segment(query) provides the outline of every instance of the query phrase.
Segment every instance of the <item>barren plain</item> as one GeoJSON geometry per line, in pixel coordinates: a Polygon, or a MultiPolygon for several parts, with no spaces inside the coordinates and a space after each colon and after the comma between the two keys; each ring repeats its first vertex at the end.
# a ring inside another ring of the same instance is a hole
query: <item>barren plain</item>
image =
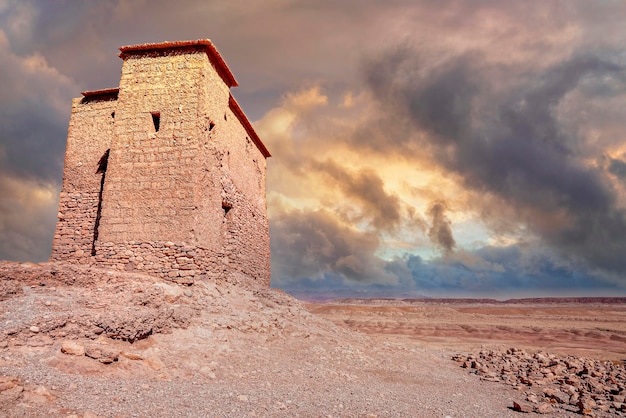
{"type": "MultiPolygon", "coordinates": [[[[235,277],[216,281],[195,281],[183,285],[149,276],[59,263],[28,264],[0,262],[0,416],[19,417],[318,417],[517,417],[520,413],[513,410],[514,402],[523,403],[532,395],[525,384],[512,387],[460,363],[485,362],[477,350],[500,346],[579,353],[603,359],[620,359],[624,356],[624,304],[572,306],[455,304],[443,301],[425,303],[394,301],[306,305],[278,290],[249,288],[235,277]]],[[[543,407],[549,416],[577,416],[576,406],[552,407],[550,399],[541,397],[532,408],[543,407]]],[[[625,383],[619,368],[610,390],[621,396],[625,383]]],[[[596,416],[624,416],[621,406],[591,412],[596,416]]],[[[514,350],[522,359],[551,359],[537,353],[534,357],[514,350]]]]}
{"type": "Polygon", "coordinates": [[[344,324],[355,330],[386,340],[404,341],[421,346],[441,349],[470,351],[487,347],[517,347],[532,351],[545,350],[559,354],[584,356],[613,361],[626,361],[626,298],[575,298],[553,299],[522,299],[505,302],[473,300],[348,300],[319,304],[308,304],[306,309],[337,324],[344,324]]]}

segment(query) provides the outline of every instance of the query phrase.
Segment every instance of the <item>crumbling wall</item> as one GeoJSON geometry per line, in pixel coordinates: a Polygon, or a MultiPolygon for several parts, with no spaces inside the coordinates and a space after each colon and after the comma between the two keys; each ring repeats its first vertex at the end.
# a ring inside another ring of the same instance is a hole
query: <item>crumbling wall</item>
{"type": "Polygon", "coordinates": [[[223,268],[238,271],[268,286],[270,282],[269,230],[266,212],[265,189],[265,158],[253,142],[248,133],[230,107],[225,112],[225,120],[215,145],[222,158],[218,171],[221,197],[224,205],[221,232],[224,254],[222,261],[223,268]]]}
{"type": "Polygon", "coordinates": [[[98,173],[98,164],[107,151],[111,147],[116,106],[115,93],[98,96],[79,98],[73,100],[67,140],[63,185],[60,196],[58,220],[54,237],[51,260],[69,260],[82,264],[91,262],[102,182],[103,173],[98,173]]]}

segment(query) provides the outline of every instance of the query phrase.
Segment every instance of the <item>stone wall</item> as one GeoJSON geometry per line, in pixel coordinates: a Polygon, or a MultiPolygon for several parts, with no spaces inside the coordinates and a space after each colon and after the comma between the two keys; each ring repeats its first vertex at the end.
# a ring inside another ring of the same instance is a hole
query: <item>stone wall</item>
{"type": "Polygon", "coordinates": [[[206,54],[198,53],[154,56],[150,54],[138,54],[126,58],[123,65],[115,124],[115,141],[111,149],[110,164],[105,185],[101,235],[103,241],[117,242],[134,241],[167,241],[194,242],[195,185],[193,179],[198,167],[196,163],[198,155],[198,127],[199,87],[202,81],[201,70],[207,58],[206,54]],[[153,114],[159,118],[159,131],[153,125],[153,114]]]}
{"type": "Polygon", "coordinates": [[[117,101],[76,101],[69,132],[64,184],[52,258],[105,266],[119,270],[138,271],[183,282],[199,277],[244,280],[256,286],[270,286],[269,232],[265,199],[265,155],[254,140],[259,141],[230,93],[230,85],[237,82],[224,77],[224,68],[215,68],[215,56],[209,57],[202,44],[169,50],[144,50],[125,52],[117,101]],[[102,174],[94,175],[97,167],[93,165],[106,149],[110,150],[102,191],[100,181],[102,174]],[[81,163],[87,158],[93,169],[86,170],[81,163]]]}
{"type": "Polygon", "coordinates": [[[106,94],[98,96],[79,98],[73,100],[66,148],[63,187],[60,196],[58,220],[54,237],[51,259],[56,261],[70,260],[82,263],[89,262],[93,248],[95,227],[102,183],[102,173],[97,173],[99,161],[111,146],[116,105],[116,94],[106,94]]]}

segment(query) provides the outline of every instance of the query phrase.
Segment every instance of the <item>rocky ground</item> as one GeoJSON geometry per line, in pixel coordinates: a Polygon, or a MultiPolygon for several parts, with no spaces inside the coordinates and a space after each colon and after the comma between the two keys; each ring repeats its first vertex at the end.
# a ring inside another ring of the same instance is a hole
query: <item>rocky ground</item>
{"type": "Polygon", "coordinates": [[[463,368],[470,369],[483,380],[495,382],[502,382],[521,389],[526,395],[525,401],[515,402],[514,409],[520,412],[536,412],[544,414],[555,414],[559,409],[588,415],[626,416],[626,371],[623,365],[574,356],[563,357],[543,352],[530,353],[513,348],[505,351],[497,350],[481,351],[477,354],[458,354],[452,358],[462,364],[463,368]]]}
{"type": "MultiPolygon", "coordinates": [[[[143,275],[100,270],[55,263],[27,264],[0,262],[0,416],[15,417],[206,417],[291,416],[376,417],[517,417],[513,402],[539,416],[537,405],[550,404],[552,416],[579,416],[575,405],[560,407],[549,399],[561,399],[556,391],[567,394],[567,387],[547,386],[555,395],[521,382],[514,386],[501,383],[503,374],[497,365],[519,355],[518,364],[531,355],[515,350],[472,352],[436,345],[419,343],[414,339],[399,339],[384,335],[367,335],[310,313],[301,303],[280,291],[247,289],[234,278],[221,282],[197,281],[182,285],[143,275]]],[[[616,382],[602,381],[616,397],[609,402],[619,402],[623,375],[608,373],[616,382]]],[[[569,359],[541,354],[551,362],[541,366],[567,366],[569,359]]],[[[594,408],[589,412],[599,416],[623,413],[609,403],[609,410],[594,408]]]]}

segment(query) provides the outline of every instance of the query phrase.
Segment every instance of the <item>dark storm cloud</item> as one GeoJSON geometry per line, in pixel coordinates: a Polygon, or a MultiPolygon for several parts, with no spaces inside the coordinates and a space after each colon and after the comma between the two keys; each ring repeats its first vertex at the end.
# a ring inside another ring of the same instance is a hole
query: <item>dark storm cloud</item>
{"type": "MultiPolygon", "coordinates": [[[[601,84],[613,94],[626,91],[624,68],[598,56],[583,55],[575,56],[538,72],[524,71],[487,64],[480,54],[464,54],[429,67],[421,59],[420,52],[403,46],[368,64],[366,71],[367,82],[382,107],[403,115],[417,129],[426,134],[419,136],[440,165],[459,175],[466,186],[476,191],[496,194],[513,206],[535,209],[547,214],[562,211],[566,214],[563,227],[555,231],[550,228],[542,229],[538,221],[529,220],[531,224],[547,241],[561,249],[564,255],[578,257],[601,269],[617,273],[626,271],[626,219],[623,212],[615,207],[615,193],[598,169],[586,165],[577,150],[585,139],[572,134],[564,128],[558,114],[559,106],[567,95],[577,89],[583,82],[601,84]]],[[[396,147],[401,150],[416,137],[402,137],[397,139],[396,147]]]]}
{"type": "Polygon", "coordinates": [[[444,201],[435,201],[429,207],[427,213],[431,219],[431,225],[428,234],[431,241],[438,247],[444,250],[445,254],[452,252],[456,244],[453,236],[450,222],[446,215],[447,208],[444,201]]]}
{"type": "Polygon", "coordinates": [[[620,291],[620,286],[606,282],[598,282],[597,277],[584,270],[573,270],[567,265],[559,262],[559,257],[552,255],[549,249],[538,246],[533,247],[523,246],[491,247],[487,245],[466,255],[490,266],[497,266],[502,268],[479,268],[469,266],[461,260],[442,259],[425,260],[418,256],[407,256],[392,262],[393,268],[411,276],[416,290],[425,295],[440,296],[474,297],[484,295],[490,295],[501,298],[531,296],[567,295],[576,296],[586,296],[601,295],[613,291],[620,291]],[[563,283],[567,283],[566,290],[563,283]]]}
{"type": "Polygon", "coordinates": [[[330,273],[344,280],[373,283],[388,282],[395,282],[397,277],[384,271],[385,262],[374,254],[379,247],[379,240],[376,234],[368,232],[362,232],[339,223],[336,217],[326,211],[302,211],[296,210],[273,217],[270,221],[273,284],[277,285],[302,279],[321,280],[325,275],[330,273]]]}
{"type": "MultiPolygon", "coordinates": [[[[44,54],[52,66],[78,81],[82,89],[114,87],[118,81],[121,61],[115,58],[118,46],[139,43],[186,39],[211,38],[242,85],[234,92],[258,105],[245,107],[250,117],[257,119],[288,90],[301,87],[303,81],[319,80],[344,86],[352,81],[344,75],[354,72],[357,52],[379,35],[375,30],[382,16],[377,3],[359,1],[318,3],[294,1],[270,1],[252,2],[240,0],[220,1],[184,0],[177,2],[162,0],[104,0],[96,2],[78,2],[71,0],[48,2],[22,0],[10,2],[5,11],[0,10],[0,25],[4,14],[5,22],[20,21],[6,32],[17,53],[23,55],[38,51],[44,54]]],[[[400,5],[411,3],[403,0],[395,2],[400,5]]]]}
{"type": "MultiPolygon", "coordinates": [[[[301,295],[314,292],[338,295],[349,290],[368,297],[397,297],[421,295],[436,297],[474,297],[486,295],[504,298],[518,296],[575,295],[579,296],[600,294],[621,289],[618,285],[599,281],[593,274],[583,269],[575,269],[563,262],[547,248],[537,245],[516,245],[505,247],[486,246],[470,252],[463,251],[430,260],[414,255],[407,255],[390,260],[384,260],[377,256],[378,240],[375,234],[355,230],[339,223],[332,214],[324,211],[292,211],[270,219],[273,285],[301,295]],[[564,294],[563,283],[568,283],[564,294]]],[[[444,211],[443,206],[435,204],[433,211],[441,218],[444,211]]]]}
{"type": "Polygon", "coordinates": [[[59,189],[54,185],[34,180],[28,181],[10,176],[0,170],[0,260],[29,261],[46,261],[50,254],[52,239],[50,231],[54,231],[59,189]]]}
{"type": "Polygon", "coordinates": [[[61,182],[67,124],[71,110],[71,99],[75,86],[71,80],[49,65],[41,54],[33,53],[21,55],[5,35],[4,29],[12,32],[14,40],[22,35],[27,41],[31,20],[31,11],[28,2],[21,3],[11,2],[7,8],[0,10],[0,93],[0,259],[24,261],[45,261],[49,256],[56,217],[59,190],[61,182]],[[20,9],[18,14],[10,14],[8,20],[6,13],[20,9]]]}
{"type": "MultiPolygon", "coordinates": [[[[15,105],[13,108],[5,107],[0,108],[0,145],[4,150],[4,158],[0,157],[2,164],[0,171],[24,178],[34,178],[41,180],[60,183],[65,146],[65,137],[67,133],[67,120],[56,117],[56,113],[52,111],[49,106],[43,103],[35,103],[29,98],[19,105],[15,105]]],[[[68,104],[68,119],[70,111],[68,104]]]]}
{"type": "MultiPolygon", "coordinates": [[[[580,121],[605,112],[602,106],[582,115],[571,115],[567,130],[560,118],[560,105],[576,92],[578,109],[589,110],[587,99],[616,98],[610,120],[618,133],[621,120],[619,96],[623,74],[610,60],[568,54],[575,48],[600,52],[612,45],[624,46],[624,2],[551,1],[529,3],[485,0],[455,1],[357,0],[313,2],[270,0],[261,2],[227,1],[104,0],[100,2],[0,0],[0,258],[4,258],[41,260],[47,258],[57,205],[47,196],[59,183],[71,98],[81,91],[116,86],[122,61],[116,58],[119,45],[211,37],[242,85],[233,91],[252,120],[259,119],[284,97],[307,86],[323,90],[329,111],[307,114],[310,125],[298,124],[270,149],[275,157],[269,161],[268,192],[287,207],[311,206],[337,209],[307,210],[279,214],[271,219],[273,283],[299,280],[312,285],[355,284],[366,288],[409,289],[417,282],[434,292],[438,287],[461,292],[463,283],[486,292],[507,286],[509,278],[518,290],[525,281],[508,268],[483,267],[508,262],[533,277],[532,263],[567,282],[577,278],[555,262],[529,256],[525,249],[502,254],[494,249],[472,254],[472,263],[461,261],[463,238],[459,233],[454,253],[431,261],[413,255],[387,262],[380,257],[390,245],[416,252],[424,249],[429,228],[433,237],[451,249],[454,242],[449,223],[435,228],[409,208],[403,191],[387,182],[396,170],[367,171],[367,158],[373,154],[392,169],[395,160],[426,168],[435,166],[442,179],[456,183],[457,176],[474,192],[484,192],[494,203],[486,213],[498,216],[500,201],[508,202],[508,214],[516,215],[556,247],[606,268],[623,248],[623,232],[624,216],[617,208],[615,193],[605,180],[623,179],[623,157],[615,157],[613,149],[586,156],[588,144],[579,128],[580,121]],[[367,84],[382,107],[375,113],[357,74],[360,56],[382,48],[390,52],[369,62],[367,84]],[[341,168],[342,152],[349,147],[364,163],[349,169],[341,168]],[[332,157],[336,163],[326,164],[326,181],[316,172],[308,175],[314,160],[332,157]],[[355,107],[333,108],[348,94],[354,99],[355,107]],[[420,43],[419,53],[412,47],[388,48],[402,41],[420,43]],[[611,154],[602,167],[594,168],[589,162],[611,154]],[[406,231],[411,218],[419,224],[420,232],[406,231]],[[349,217],[339,206],[355,206],[349,217]]],[[[440,190],[430,190],[424,201],[440,198],[440,190]]],[[[288,113],[301,112],[293,101],[285,107],[288,113]]],[[[604,135],[606,125],[599,123],[594,127],[604,135]]],[[[468,214],[455,202],[455,213],[468,214]]]]}
{"type": "Polygon", "coordinates": [[[344,277],[331,269],[321,272],[313,279],[303,276],[296,280],[282,281],[277,285],[289,292],[302,297],[331,299],[341,297],[493,297],[501,299],[516,297],[577,296],[599,296],[624,291],[618,284],[598,281],[597,277],[585,270],[576,270],[563,263],[547,248],[538,246],[514,245],[505,247],[483,247],[471,252],[467,252],[461,257],[445,257],[426,260],[416,255],[406,255],[389,261],[377,260],[387,274],[396,278],[392,281],[372,283],[366,282],[346,281],[344,277]]]}
{"type": "Polygon", "coordinates": [[[621,181],[626,183],[626,161],[623,159],[614,158],[610,158],[609,161],[608,171],[612,174],[620,179],[621,181]]]}
{"type": "Polygon", "coordinates": [[[312,162],[312,167],[316,170],[330,177],[333,184],[340,188],[347,197],[355,199],[362,207],[362,216],[366,218],[371,218],[372,225],[378,230],[383,231],[390,231],[396,228],[399,224],[401,220],[401,212],[400,202],[398,196],[387,193],[384,189],[384,184],[382,180],[374,171],[365,169],[352,173],[332,160],[328,160],[323,162],[312,162]]]}

